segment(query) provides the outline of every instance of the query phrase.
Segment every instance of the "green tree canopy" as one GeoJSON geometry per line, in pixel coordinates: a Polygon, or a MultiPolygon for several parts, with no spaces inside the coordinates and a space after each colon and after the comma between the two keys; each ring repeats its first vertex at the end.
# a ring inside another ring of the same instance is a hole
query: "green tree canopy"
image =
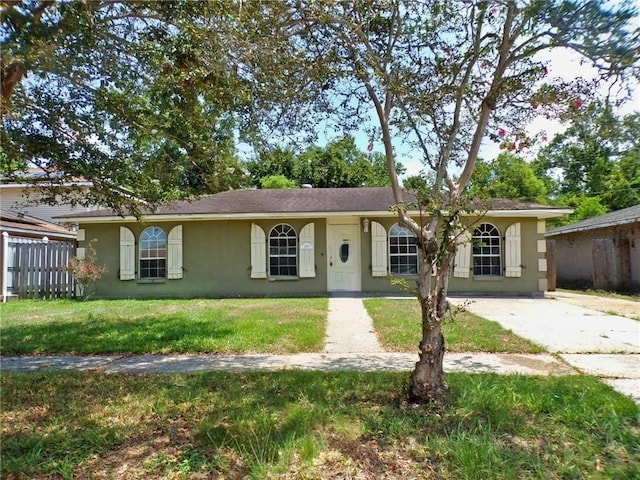
{"type": "Polygon", "coordinates": [[[264,189],[289,189],[296,188],[297,184],[283,175],[271,175],[262,178],[260,182],[260,187],[264,189]]]}
{"type": "MultiPolygon", "coordinates": [[[[378,152],[365,153],[359,150],[352,136],[347,135],[343,138],[331,141],[324,146],[312,145],[297,154],[292,150],[276,146],[272,149],[264,150],[259,154],[257,159],[247,162],[247,169],[254,185],[261,186],[263,178],[274,175],[279,175],[291,180],[299,185],[308,184],[316,188],[335,188],[369,186],[390,186],[390,181],[386,169],[386,161],[384,156],[378,152]]],[[[401,163],[396,163],[396,172],[400,175],[405,171],[401,163]]]]}
{"type": "Polygon", "coordinates": [[[545,177],[554,203],[574,206],[577,210],[575,214],[567,220],[571,221],[581,219],[590,214],[596,215],[638,204],[640,203],[640,113],[636,112],[620,118],[613,113],[612,109],[600,102],[593,102],[575,116],[572,124],[562,133],[555,136],[547,147],[542,150],[533,165],[538,176],[545,177]],[[585,206],[581,208],[581,201],[588,201],[585,206]]]}
{"type": "Polygon", "coordinates": [[[468,186],[468,196],[473,197],[480,197],[503,198],[542,203],[547,203],[547,192],[544,180],[538,178],[532,166],[516,155],[504,151],[494,160],[486,162],[479,158],[468,186]]]}
{"type": "Polygon", "coordinates": [[[2,175],[11,178],[17,166],[38,166],[56,188],[43,189],[53,203],[59,193],[77,202],[119,206],[125,203],[135,208],[134,197],[154,202],[172,197],[242,186],[243,172],[234,154],[234,112],[247,102],[235,71],[232,59],[228,54],[231,36],[226,28],[234,2],[135,2],[107,0],[77,1],[24,0],[0,3],[1,30],[2,114],[1,145],[7,160],[2,163],[2,175]],[[77,177],[92,181],[94,186],[87,195],[65,189],[64,184],[77,177]]]}

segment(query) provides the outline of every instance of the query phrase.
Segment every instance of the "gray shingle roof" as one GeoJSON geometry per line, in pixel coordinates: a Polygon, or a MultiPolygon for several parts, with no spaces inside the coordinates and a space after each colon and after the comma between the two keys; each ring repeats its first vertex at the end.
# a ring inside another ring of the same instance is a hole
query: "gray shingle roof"
{"type": "Polygon", "coordinates": [[[21,235],[36,236],[45,236],[67,238],[74,238],[76,234],[60,225],[54,224],[38,218],[16,212],[6,209],[0,209],[0,230],[5,231],[12,235],[21,236],[21,235]]]}
{"type": "Polygon", "coordinates": [[[599,216],[587,219],[548,231],[545,236],[552,236],[565,234],[580,231],[585,231],[632,223],[640,222],[640,204],[634,206],[612,212],[599,216]]]}
{"type": "MultiPolygon", "coordinates": [[[[201,196],[193,200],[177,201],[161,205],[153,212],[147,212],[149,216],[158,215],[190,215],[205,214],[209,215],[246,214],[270,214],[356,212],[388,212],[391,206],[395,204],[391,188],[385,187],[363,188],[312,188],[290,189],[231,190],[212,195],[201,196]]],[[[487,207],[483,202],[482,207],[496,210],[521,210],[544,209],[550,210],[556,208],[539,204],[500,199],[488,200],[487,207]]],[[[116,216],[116,211],[109,209],[64,215],[58,218],[90,218],[116,216]]],[[[405,191],[404,195],[405,201],[413,201],[413,195],[405,191]]]]}

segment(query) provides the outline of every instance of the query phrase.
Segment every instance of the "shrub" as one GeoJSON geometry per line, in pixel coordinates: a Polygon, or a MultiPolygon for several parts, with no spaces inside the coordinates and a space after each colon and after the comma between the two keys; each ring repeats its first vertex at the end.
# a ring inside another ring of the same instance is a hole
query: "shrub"
{"type": "Polygon", "coordinates": [[[107,270],[107,264],[98,264],[95,245],[98,239],[93,239],[88,243],[84,259],[77,256],[71,258],[69,265],[65,268],[73,277],[78,288],[80,299],[85,300],[95,293],[96,289],[95,283],[107,270]]]}

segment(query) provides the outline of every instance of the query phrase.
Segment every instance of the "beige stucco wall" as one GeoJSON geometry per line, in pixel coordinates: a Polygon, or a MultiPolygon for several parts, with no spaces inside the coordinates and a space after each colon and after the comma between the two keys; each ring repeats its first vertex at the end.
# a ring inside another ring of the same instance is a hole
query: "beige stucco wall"
{"type": "MultiPolygon", "coordinates": [[[[546,270],[539,271],[540,261],[545,259],[545,252],[538,252],[538,241],[544,241],[544,232],[539,232],[538,220],[534,218],[525,219],[514,217],[505,217],[503,218],[484,218],[480,223],[490,223],[497,228],[502,236],[510,225],[520,221],[522,238],[521,251],[523,268],[521,277],[474,277],[472,272],[468,278],[455,278],[452,273],[450,277],[449,289],[450,293],[466,294],[467,293],[476,294],[480,293],[493,294],[535,295],[544,291],[540,287],[546,283],[546,270]]],[[[369,238],[363,238],[363,290],[372,292],[397,291],[396,286],[390,286],[388,278],[372,278],[371,273],[371,239],[365,234],[369,238]]],[[[398,221],[394,218],[371,218],[371,220],[381,223],[387,231],[398,221]]],[[[415,286],[416,277],[405,277],[411,287],[415,286]]],[[[471,224],[478,219],[468,219],[466,224],[471,224]]]]}
{"type": "MultiPolygon", "coordinates": [[[[324,295],[327,290],[327,221],[323,218],[285,220],[298,232],[311,220],[315,225],[315,255],[316,277],[287,280],[251,279],[251,224],[256,223],[268,234],[270,229],[283,220],[225,220],[141,223],[133,222],[81,225],[86,239],[80,246],[85,246],[88,241],[97,237],[96,249],[99,261],[107,264],[108,270],[98,282],[96,296],[111,298],[134,297],[146,298],[173,297],[277,296],[290,295],[324,295]],[[167,232],[180,223],[183,228],[183,263],[184,271],[182,279],[149,282],[134,280],[120,281],[119,276],[119,229],[122,224],[131,229],[137,239],[144,228],[153,225],[161,227],[167,232]]],[[[501,218],[483,220],[496,226],[503,235],[509,225],[520,221],[522,236],[522,276],[518,278],[474,278],[464,279],[451,277],[450,288],[451,293],[536,294],[540,292],[541,280],[546,279],[546,271],[539,271],[539,261],[544,258],[544,252],[537,252],[537,241],[544,238],[536,219],[501,218]]],[[[371,274],[371,233],[361,230],[361,284],[363,293],[397,293],[401,291],[387,278],[374,278],[371,274]]],[[[387,231],[396,221],[394,217],[368,218],[381,223],[387,231]]],[[[415,286],[415,278],[407,277],[408,283],[415,286]]]]}
{"type": "MultiPolygon", "coordinates": [[[[96,250],[99,262],[106,262],[109,270],[97,283],[97,297],[215,297],[224,296],[320,294],[326,291],[326,267],[318,259],[323,258],[325,247],[325,226],[323,220],[315,220],[317,273],[315,278],[275,281],[251,278],[250,243],[251,221],[235,220],[219,220],[221,221],[161,222],[152,223],[168,232],[176,225],[181,224],[183,228],[183,279],[150,282],[134,280],[120,281],[119,276],[119,228],[121,224],[132,230],[136,239],[144,229],[153,224],[128,223],[103,225],[83,225],[86,241],[97,238],[96,250]]],[[[309,220],[287,221],[298,233],[309,220]]],[[[280,221],[257,221],[267,232],[280,221]]]]}

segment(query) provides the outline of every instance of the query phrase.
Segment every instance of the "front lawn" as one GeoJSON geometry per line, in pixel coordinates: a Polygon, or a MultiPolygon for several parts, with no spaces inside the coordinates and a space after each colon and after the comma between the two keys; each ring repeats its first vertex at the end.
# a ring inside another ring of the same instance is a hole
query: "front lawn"
{"type": "Polygon", "coordinates": [[[103,354],[108,353],[168,353],[172,352],[191,353],[285,353],[321,351],[324,341],[328,303],[327,298],[283,299],[262,299],[184,300],[99,300],[84,302],[68,300],[21,300],[0,305],[0,343],[3,355],[51,353],[103,354]]]}
{"type": "MultiPolygon", "coordinates": [[[[206,353],[288,353],[322,351],[328,311],[328,298],[262,298],[258,299],[128,300],[97,300],[85,302],[66,300],[22,300],[0,305],[0,343],[2,355],[73,353],[77,354],[206,353]]],[[[457,352],[474,351],[539,353],[542,348],[502,328],[498,323],[486,320],[466,311],[457,311],[445,322],[444,331],[448,351],[457,352]]],[[[371,298],[362,300],[372,319],[379,339],[386,351],[416,352],[420,336],[420,313],[416,299],[371,298]]]]}
{"type": "MultiPolygon", "coordinates": [[[[448,351],[457,352],[476,351],[514,353],[537,353],[544,352],[543,348],[501,327],[499,323],[490,321],[464,310],[454,308],[443,325],[443,331],[448,351]]],[[[421,337],[421,315],[419,305],[416,299],[392,299],[373,298],[364,300],[365,307],[373,320],[375,329],[381,342],[386,350],[403,352],[408,351],[416,351],[421,337]]]]}
{"type": "Polygon", "coordinates": [[[506,479],[640,479],[640,410],[633,402],[592,377],[530,377],[487,374],[448,374],[449,404],[440,409],[407,406],[403,400],[408,377],[406,373],[329,373],[296,371],[272,373],[204,373],[185,375],[126,375],[70,372],[60,373],[8,374],[0,375],[2,446],[1,478],[222,479],[330,479],[339,478],[423,480],[506,479]]]}

